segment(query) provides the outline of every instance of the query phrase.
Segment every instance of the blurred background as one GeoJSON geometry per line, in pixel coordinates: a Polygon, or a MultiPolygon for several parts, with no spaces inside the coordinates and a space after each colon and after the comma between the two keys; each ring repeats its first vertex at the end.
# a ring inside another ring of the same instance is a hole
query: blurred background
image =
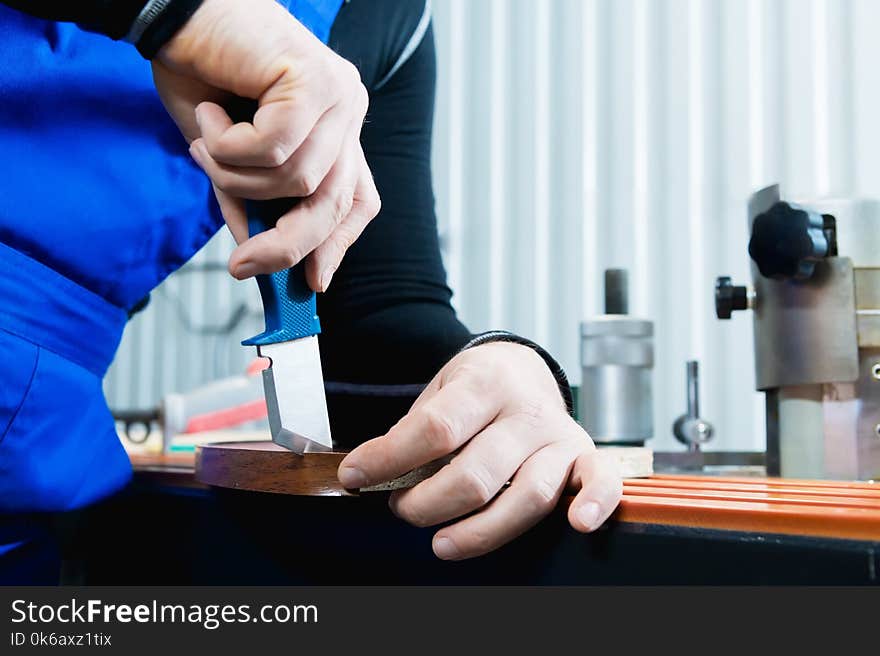
{"type": "MultiPolygon", "coordinates": [[[[764,450],[763,397],[754,391],[751,315],[742,312],[726,323],[714,318],[713,285],[718,274],[748,280],[746,201],[752,190],[780,181],[787,197],[880,196],[880,1],[859,0],[433,0],[439,74],[434,149],[435,196],[446,264],[457,310],[473,332],[499,327],[533,338],[558,356],[574,384],[580,383],[579,322],[602,311],[602,272],[612,266],[630,270],[630,312],[655,321],[654,450],[682,450],[672,437],[670,425],[685,410],[685,360],[698,359],[701,365],[702,414],[717,430],[709,449],[764,450]]],[[[149,308],[131,321],[105,386],[112,409],[153,407],[163,395],[243,371],[254,354],[238,342],[262,330],[262,312],[254,281],[236,282],[225,271],[233,239],[224,231],[153,294],[149,308]]]]}

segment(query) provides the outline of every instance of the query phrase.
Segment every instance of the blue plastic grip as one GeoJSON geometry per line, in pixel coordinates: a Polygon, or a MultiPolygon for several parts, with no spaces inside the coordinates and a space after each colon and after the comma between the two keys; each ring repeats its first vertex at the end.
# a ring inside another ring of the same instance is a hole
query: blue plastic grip
{"type": "MultiPolygon", "coordinates": [[[[264,332],[241,343],[246,346],[258,346],[288,341],[319,334],[321,330],[320,323],[316,310],[316,294],[309,287],[305,279],[303,261],[293,267],[268,275],[256,275],[264,309],[265,327],[264,332]]],[[[247,201],[247,208],[250,236],[259,233],[274,225],[278,218],[288,210],[295,201],[288,199],[277,201],[247,201]]]]}

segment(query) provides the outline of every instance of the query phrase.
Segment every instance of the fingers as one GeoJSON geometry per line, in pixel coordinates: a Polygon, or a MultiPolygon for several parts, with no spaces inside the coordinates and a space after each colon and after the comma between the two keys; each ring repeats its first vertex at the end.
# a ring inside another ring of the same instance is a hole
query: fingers
{"type": "Polygon", "coordinates": [[[485,554],[509,542],[536,524],[554,508],[564,488],[572,463],[585,446],[585,441],[579,437],[553,443],[537,452],[524,463],[511,482],[511,486],[481,512],[440,530],[433,538],[433,548],[436,555],[443,560],[460,560],[485,554]]]}
{"type": "Polygon", "coordinates": [[[224,109],[217,104],[208,102],[202,103],[196,108],[196,117],[208,153],[215,161],[232,166],[273,168],[283,165],[305,140],[327,109],[322,104],[284,100],[260,106],[254,115],[253,122],[234,123],[224,109]]]}
{"type": "Polygon", "coordinates": [[[237,243],[240,244],[248,239],[248,233],[247,216],[244,201],[230,196],[219,189],[214,185],[212,185],[222,214],[227,226],[237,243]]]}
{"type": "Polygon", "coordinates": [[[508,417],[495,422],[479,433],[453,461],[431,477],[410,489],[394,493],[389,502],[396,515],[417,526],[429,526],[453,519],[478,509],[487,504],[530,456],[557,437],[551,428],[540,430],[516,417],[508,417]]]}
{"type": "Polygon", "coordinates": [[[358,488],[395,478],[419,466],[453,452],[496,418],[500,407],[499,400],[485,381],[475,376],[464,376],[452,380],[424,402],[413,409],[384,436],[366,442],[348,454],[340,464],[338,476],[343,485],[349,488],[358,488]]]}
{"type": "Polygon", "coordinates": [[[572,470],[572,480],[575,485],[579,485],[580,489],[568,509],[568,519],[573,528],[581,532],[591,532],[603,524],[616,508],[620,500],[623,487],[619,464],[612,456],[599,450],[592,449],[581,454],[577,459],[572,470]]]}
{"type": "Polygon", "coordinates": [[[355,190],[351,212],[333,231],[328,238],[309,255],[306,264],[306,280],[313,290],[323,292],[327,290],[334,274],[348,249],[360,236],[368,224],[379,212],[381,204],[371,173],[361,150],[358,149],[361,162],[361,171],[355,190]]]}
{"type": "Polygon", "coordinates": [[[301,146],[282,164],[274,167],[233,165],[218,158],[216,144],[221,143],[223,134],[232,127],[231,121],[222,109],[214,106],[211,110],[204,110],[201,115],[205,117],[216,113],[215,120],[200,119],[201,126],[212,122],[212,127],[203,129],[202,138],[195,140],[190,149],[193,158],[219,188],[231,195],[254,200],[264,200],[285,197],[305,197],[315,193],[339,156],[344,142],[353,149],[358,139],[359,120],[356,124],[350,123],[346,112],[340,106],[329,110],[301,146]]]}
{"type": "Polygon", "coordinates": [[[230,258],[229,270],[236,278],[241,279],[260,273],[269,273],[294,266],[327,239],[345,217],[351,213],[359,171],[357,153],[349,151],[340,157],[315,194],[303,200],[278,220],[274,227],[252,237],[235,249],[230,258]]]}

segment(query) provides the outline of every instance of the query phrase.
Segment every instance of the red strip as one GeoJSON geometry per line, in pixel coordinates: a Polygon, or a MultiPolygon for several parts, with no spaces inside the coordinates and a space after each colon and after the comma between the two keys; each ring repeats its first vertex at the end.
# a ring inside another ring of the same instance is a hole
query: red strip
{"type": "Polygon", "coordinates": [[[233,427],[251,421],[259,420],[267,417],[267,407],[264,399],[261,399],[223,410],[194,416],[189,419],[183,433],[194,433],[233,427]]]}

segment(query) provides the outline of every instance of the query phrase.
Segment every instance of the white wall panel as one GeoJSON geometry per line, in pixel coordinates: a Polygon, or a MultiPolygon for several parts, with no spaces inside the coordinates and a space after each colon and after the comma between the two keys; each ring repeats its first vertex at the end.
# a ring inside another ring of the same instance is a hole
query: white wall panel
{"type": "MultiPolygon", "coordinates": [[[[717,428],[713,449],[761,449],[764,441],[761,397],[753,391],[751,318],[742,312],[726,323],[714,319],[712,293],[715,276],[728,274],[740,282],[749,279],[745,203],[752,189],[779,180],[792,195],[853,194],[880,196],[880,39],[880,3],[876,0],[434,0],[439,75],[434,157],[438,219],[455,306],[473,331],[503,327],[539,340],[557,354],[575,382],[579,382],[578,322],[601,311],[602,270],[621,266],[631,270],[631,310],[656,321],[655,449],[675,448],[669,426],[684,409],[684,361],[695,356],[702,361],[703,413],[717,428]]],[[[108,395],[116,406],[149,405],[163,393],[241,369],[249,355],[236,341],[260,327],[251,285],[233,283],[220,272],[175,275],[154,298],[153,307],[133,322],[108,383],[108,395]],[[230,337],[197,337],[185,329],[171,299],[178,296],[194,323],[221,323],[249,297],[251,315],[230,337]]],[[[232,241],[224,234],[195,261],[225,263],[232,241]]]]}

